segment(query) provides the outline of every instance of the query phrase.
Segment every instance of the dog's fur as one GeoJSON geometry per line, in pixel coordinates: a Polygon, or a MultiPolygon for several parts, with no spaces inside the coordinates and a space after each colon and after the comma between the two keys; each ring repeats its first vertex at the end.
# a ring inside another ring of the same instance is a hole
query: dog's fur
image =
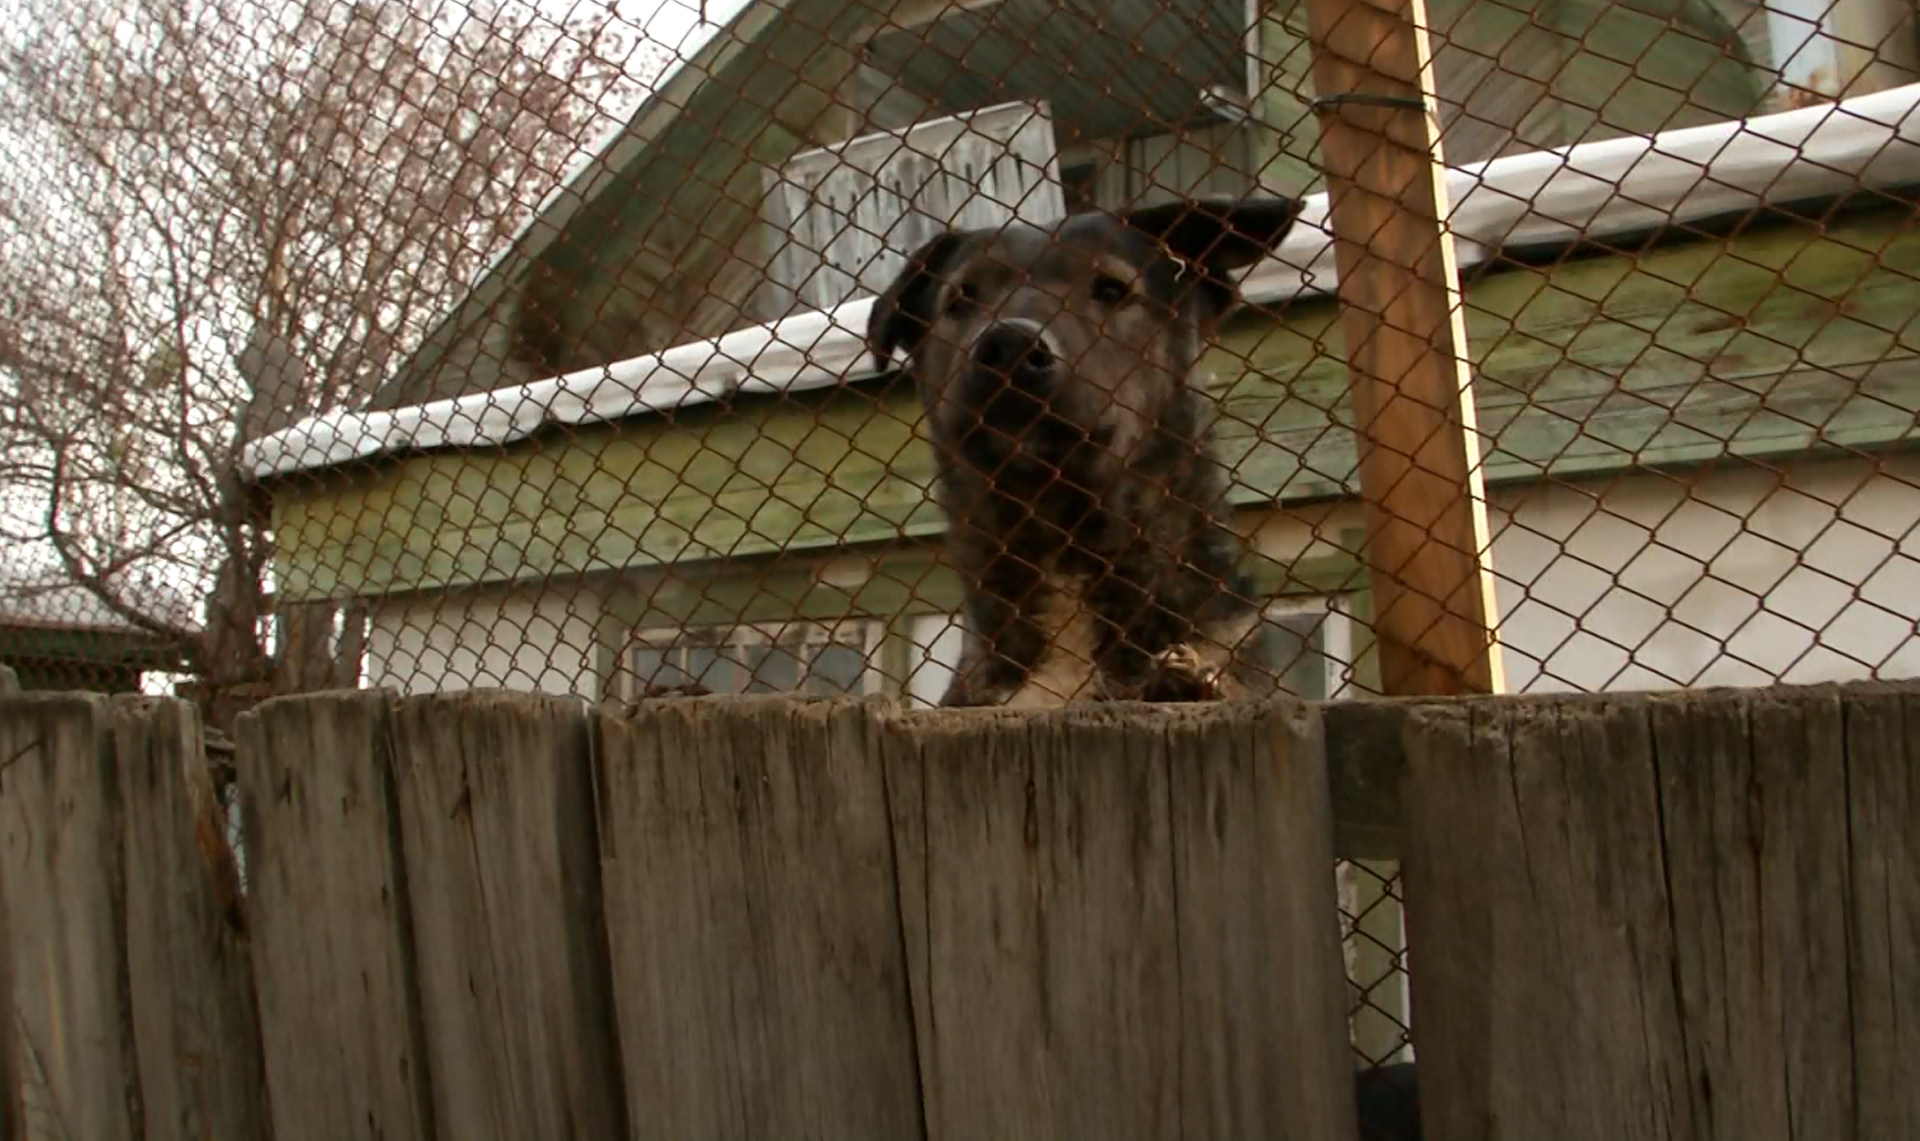
{"type": "Polygon", "coordinates": [[[946,232],[923,245],[873,308],[868,340],[882,363],[901,350],[923,399],[939,466],[939,496],[950,523],[948,554],[966,580],[969,647],[942,704],[1050,706],[1077,699],[1194,700],[1243,693],[1250,681],[1235,652],[1259,624],[1260,610],[1237,573],[1241,545],[1225,524],[1226,473],[1209,453],[1207,400],[1192,381],[1200,356],[1238,296],[1229,274],[1250,266],[1280,244],[1299,211],[1290,199],[1180,201],[1119,216],[1080,213],[1046,229],[1017,224],[998,230],[946,232]]]}

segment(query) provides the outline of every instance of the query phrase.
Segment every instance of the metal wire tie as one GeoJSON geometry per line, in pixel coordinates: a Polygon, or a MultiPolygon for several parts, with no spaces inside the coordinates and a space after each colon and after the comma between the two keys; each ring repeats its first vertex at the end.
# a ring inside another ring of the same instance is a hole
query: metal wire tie
{"type": "Polygon", "coordinates": [[[1310,111],[1317,114],[1328,107],[1339,104],[1353,104],[1423,111],[1427,110],[1427,105],[1423,97],[1407,97],[1368,93],[1345,93],[1317,97],[1311,100],[1308,105],[1310,111]]]}

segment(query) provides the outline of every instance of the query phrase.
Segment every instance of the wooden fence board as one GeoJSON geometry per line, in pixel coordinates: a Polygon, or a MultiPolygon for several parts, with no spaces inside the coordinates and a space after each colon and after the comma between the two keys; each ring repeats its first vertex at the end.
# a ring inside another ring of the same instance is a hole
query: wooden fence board
{"type": "Polygon", "coordinates": [[[984,1126],[1003,1136],[1111,1138],[1193,1136],[1352,1137],[1354,1129],[1323,752],[1316,725],[1298,709],[1249,723],[1244,710],[1205,708],[1175,712],[1116,706],[1039,718],[985,711],[941,711],[900,716],[884,734],[930,1139],[972,1137],[984,1126]]]}
{"type": "Polygon", "coordinates": [[[419,1017],[389,752],[388,697],[380,693],[343,693],[270,700],[238,719],[236,733],[256,979],[275,1136],[284,1141],[300,1138],[430,1141],[435,1138],[419,1017]]]}
{"type": "Polygon", "coordinates": [[[31,1124],[33,1130],[89,1141],[139,1141],[144,1132],[129,1013],[124,938],[126,906],[119,795],[107,699],[99,695],[63,694],[7,698],[0,721],[0,883],[11,951],[13,997],[22,1041],[19,1065],[39,1084],[37,1111],[51,1120],[31,1124]]]}
{"type": "Polygon", "coordinates": [[[1414,990],[1413,1029],[1420,1067],[1426,1137],[1436,1139],[1484,1138],[1488,1119],[1516,1137],[1564,1135],[1633,1139],[1687,1135],[1680,1030],[1669,979],[1673,955],[1665,911],[1656,776],[1644,705],[1520,706],[1488,702],[1422,710],[1409,717],[1407,741],[1405,883],[1414,990]]]}
{"type": "Polygon", "coordinates": [[[420,988],[437,1119],[444,1136],[470,1141],[579,1137],[614,1138],[626,1134],[594,823],[587,710],[576,700],[489,693],[420,697],[402,702],[394,715],[395,765],[416,950],[422,965],[420,988]]]}
{"type": "Polygon", "coordinates": [[[1904,700],[1881,690],[1814,687],[1554,701],[1480,702],[1418,711],[1408,718],[1403,804],[1415,1019],[1429,1139],[1481,1138],[1490,1119],[1514,1134],[1736,1140],[1912,1135],[1920,1104],[1900,1047],[1914,1016],[1915,888],[1920,872],[1904,700]]]}
{"type": "Polygon", "coordinates": [[[1837,701],[1830,690],[1777,701],[1749,692],[1724,691],[1653,700],[1651,717],[1662,785],[1664,829],[1679,991],[1696,1137],[1755,1139],[1851,1135],[1845,1102],[1832,1080],[1851,1071],[1845,966],[1846,770],[1837,701]]]}
{"type": "Polygon", "coordinates": [[[1842,694],[1848,765],[1851,926],[1849,932],[1853,1062],[1859,1102],[1852,1137],[1862,1141],[1901,1141],[1920,1136],[1920,1083],[1914,1080],[1913,1058],[1920,1057],[1920,826],[1920,693],[1914,688],[1875,684],[1848,687],[1842,694]]]}
{"type": "MultiPolygon", "coordinates": [[[[0,1141],[28,1141],[24,1119],[24,1077],[18,1056],[24,1043],[13,997],[13,976],[4,888],[0,886],[0,1141]]],[[[0,702],[19,692],[18,676],[11,667],[0,665],[0,702]]],[[[9,751],[0,753],[0,789],[4,788],[6,759],[13,754],[9,751]]],[[[0,721],[13,716],[12,708],[0,704],[0,721]]]]}
{"type": "Polygon", "coordinates": [[[615,993],[634,1136],[735,1138],[769,1136],[855,1141],[919,1137],[920,1109],[882,772],[867,756],[867,718],[860,703],[696,699],[651,702],[596,714],[601,776],[600,836],[615,993]]]}
{"type": "Polygon", "coordinates": [[[127,891],[126,940],[132,1020],[147,1141],[269,1137],[264,1071],[240,884],[203,747],[196,708],[184,701],[123,698],[114,700],[112,725],[124,806],[127,891]]]}

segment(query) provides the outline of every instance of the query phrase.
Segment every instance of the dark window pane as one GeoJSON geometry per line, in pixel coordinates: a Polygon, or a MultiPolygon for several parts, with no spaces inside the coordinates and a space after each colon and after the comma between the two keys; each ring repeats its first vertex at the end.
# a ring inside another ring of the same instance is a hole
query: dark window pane
{"type": "Polygon", "coordinates": [[[1310,700],[1324,700],[1327,696],[1327,664],[1321,647],[1324,643],[1323,628],[1328,616],[1325,612],[1270,614],[1262,625],[1256,660],[1276,676],[1280,683],[1294,696],[1310,700]]]}
{"type": "Polygon", "coordinates": [[[828,695],[852,694],[860,692],[861,681],[866,669],[865,655],[860,648],[839,644],[831,644],[820,649],[814,658],[809,672],[807,692],[828,695]]]}
{"type": "Polygon", "coordinates": [[[640,646],[633,651],[632,668],[638,687],[643,691],[649,686],[667,687],[680,685],[690,680],[680,667],[682,652],[676,648],[653,646],[640,646]]]}
{"type": "Polygon", "coordinates": [[[741,688],[738,668],[734,663],[723,658],[718,648],[705,646],[694,646],[686,648],[685,667],[686,674],[713,693],[738,693],[741,688]]]}
{"type": "Polygon", "coordinates": [[[801,661],[787,647],[755,647],[750,656],[753,663],[753,679],[747,690],[754,693],[791,692],[799,687],[802,670],[801,661]]]}

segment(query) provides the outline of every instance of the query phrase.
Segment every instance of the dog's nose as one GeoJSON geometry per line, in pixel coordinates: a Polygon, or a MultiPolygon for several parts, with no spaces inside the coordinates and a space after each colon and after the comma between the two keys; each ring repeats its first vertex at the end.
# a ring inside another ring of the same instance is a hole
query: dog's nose
{"type": "Polygon", "coordinates": [[[1003,375],[1016,387],[1033,387],[1044,385],[1052,378],[1058,366],[1058,361],[1037,324],[1026,321],[1008,321],[995,324],[983,332],[975,344],[974,359],[977,365],[1003,375]]]}

